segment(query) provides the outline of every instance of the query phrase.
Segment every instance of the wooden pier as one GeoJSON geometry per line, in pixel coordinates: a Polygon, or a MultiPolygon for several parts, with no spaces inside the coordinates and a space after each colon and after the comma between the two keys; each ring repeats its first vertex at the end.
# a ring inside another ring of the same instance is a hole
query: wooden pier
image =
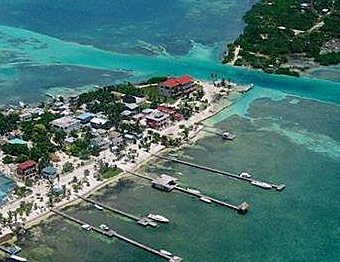
{"type": "MultiPolygon", "coordinates": [[[[153,154],[152,153],[153,156],[166,160],[185,165],[207,171],[221,175],[226,176],[233,178],[251,183],[258,182],[258,181],[252,178],[244,177],[225,171],[218,170],[213,168],[204,166],[189,162],[185,161],[172,157],[167,157],[159,155],[153,154]]],[[[285,187],[285,185],[283,184],[279,184],[279,185],[271,183],[265,183],[267,184],[278,191],[282,191],[285,187]]]]}
{"type": "MultiPolygon", "coordinates": [[[[150,253],[167,260],[171,262],[177,262],[181,261],[181,258],[174,256],[170,256],[163,253],[155,249],[149,247],[143,244],[124,236],[115,231],[111,229],[106,231],[94,226],[91,225],[90,224],[92,230],[100,234],[109,238],[115,237],[116,238],[126,242],[134,246],[144,250],[150,253]]],[[[59,211],[55,209],[51,209],[51,211],[63,217],[80,225],[89,225],[88,223],[77,218],[71,216],[63,212],[59,211]]]]}
{"type": "Polygon", "coordinates": [[[89,198],[83,197],[79,195],[76,196],[78,197],[85,201],[101,207],[112,212],[116,213],[120,215],[128,218],[137,222],[138,225],[145,226],[157,227],[157,223],[146,217],[139,217],[128,213],[117,209],[106,205],[97,201],[93,200],[89,198]]]}
{"type": "MultiPolygon", "coordinates": [[[[239,213],[241,214],[245,214],[247,213],[249,209],[249,205],[245,202],[237,206],[232,204],[227,203],[222,201],[202,194],[197,192],[197,193],[191,190],[185,189],[177,185],[174,188],[174,190],[178,190],[179,191],[193,196],[202,200],[202,198],[208,201],[221,206],[229,208],[235,210],[239,213]]],[[[126,172],[139,177],[147,180],[151,181],[155,180],[150,177],[126,170],[126,172]]]]}
{"type": "Polygon", "coordinates": [[[231,141],[235,139],[236,139],[236,135],[232,134],[229,132],[218,132],[216,131],[203,128],[202,131],[205,132],[217,135],[217,136],[221,136],[223,139],[231,141]],[[227,134],[229,135],[226,135],[227,134]]]}

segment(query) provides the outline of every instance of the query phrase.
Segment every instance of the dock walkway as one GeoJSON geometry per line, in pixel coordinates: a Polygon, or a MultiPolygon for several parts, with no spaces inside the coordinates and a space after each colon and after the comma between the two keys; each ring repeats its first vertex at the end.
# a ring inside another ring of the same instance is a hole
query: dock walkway
{"type": "Polygon", "coordinates": [[[89,198],[83,197],[79,195],[76,196],[85,201],[101,207],[112,212],[116,213],[120,215],[128,218],[132,220],[137,221],[137,224],[144,226],[146,226],[157,227],[157,223],[147,218],[143,217],[139,217],[128,213],[117,209],[106,205],[97,201],[93,200],[89,198]]]}
{"type": "Polygon", "coordinates": [[[7,248],[1,245],[0,246],[0,250],[3,251],[3,252],[8,254],[11,255],[11,251],[7,248]]]}
{"type": "MultiPolygon", "coordinates": [[[[134,246],[142,249],[150,253],[165,259],[171,262],[181,261],[180,260],[180,259],[174,256],[174,257],[164,254],[157,250],[147,246],[143,244],[124,236],[113,230],[110,230],[106,231],[94,226],[90,225],[92,230],[93,230],[100,234],[110,238],[114,237],[126,242],[134,246]]],[[[85,225],[85,224],[89,225],[88,223],[65,213],[55,209],[51,209],[51,211],[63,217],[80,225],[85,225]]]]}
{"type": "MultiPolygon", "coordinates": [[[[256,180],[252,178],[242,177],[238,175],[230,173],[230,172],[218,170],[213,168],[204,166],[189,162],[185,161],[172,157],[167,157],[159,155],[153,154],[152,153],[153,156],[166,160],[185,165],[207,171],[229,177],[244,181],[249,182],[249,183],[256,182],[256,180]]],[[[282,191],[285,187],[285,185],[284,184],[280,184],[278,185],[271,183],[267,183],[270,185],[278,191],[282,191]]]]}
{"type": "MultiPolygon", "coordinates": [[[[237,206],[232,204],[227,203],[223,201],[207,196],[197,192],[197,193],[191,190],[186,189],[176,185],[174,188],[174,190],[178,190],[179,191],[193,196],[202,200],[202,198],[210,201],[211,202],[221,206],[229,208],[237,211],[238,213],[243,214],[247,213],[249,208],[249,204],[248,204],[245,202],[244,202],[237,206]]],[[[126,172],[131,174],[142,178],[151,181],[153,181],[154,180],[150,177],[140,174],[130,171],[126,171],[126,172]]]]}

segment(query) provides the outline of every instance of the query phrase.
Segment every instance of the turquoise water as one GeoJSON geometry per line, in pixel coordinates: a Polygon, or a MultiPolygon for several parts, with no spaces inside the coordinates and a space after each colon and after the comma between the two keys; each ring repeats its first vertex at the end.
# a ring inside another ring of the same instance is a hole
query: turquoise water
{"type": "MultiPolygon", "coordinates": [[[[125,0],[120,1],[94,0],[71,1],[61,0],[1,0],[2,8],[0,15],[0,103],[19,101],[36,101],[43,98],[46,92],[55,94],[79,92],[98,83],[105,84],[123,80],[136,81],[156,75],[191,74],[197,78],[209,79],[211,72],[241,83],[255,83],[255,88],[219,114],[206,121],[219,130],[232,130],[238,137],[232,144],[211,135],[186,148],[173,153],[184,159],[237,173],[246,171],[261,179],[286,184],[287,188],[283,192],[265,191],[234,180],[190,168],[164,162],[153,162],[140,172],[158,173],[165,172],[175,175],[180,171],[184,174],[178,177],[183,185],[200,189],[208,195],[236,204],[246,201],[251,205],[250,212],[244,216],[223,208],[205,204],[180,193],[167,194],[153,190],[143,180],[102,190],[99,200],[135,214],[161,213],[170,218],[171,224],[155,229],[144,229],[125,219],[95,210],[85,203],[66,211],[97,225],[105,223],[125,235],[159,249],[163,248],[183,257],[185,261],[224,262],[250,262],[254,261],[277,262],[295,261],[302,262],[337,261],[340,256],[339,200],[340,156],[340,83],[316,79],[269,75],[257,71],[221,65],[219,61],[225,42],[236,38],[244,26],[241,17],[256,1],[188,0],[157,1],[125,0]]],[[[101,261],[150,262],[162,260],[117,240],[107,240],[95,234],[85,232],[71,223],[55,218],[29,231],[18,244],[23,247],[23,256],[38,262],[101,261]]],[[[337,66],[329,70],[323,68],[312,73],[312,76],[338,81],[337,66]]]]}
{"type": "MultiPolygon", "coordinates": [[[[195,144],[179,151],[171,152],[179,158],[237,173],[245,170],[261,180],[287,184],[287,188],[283,192],[265,191],[242,182],[191,168],[172,163],[155,161],[150,163],[140,172],[153,174],[168,173],[178,177],[181,184],[185,187],[197,188],[208,195],[235,204],[247,201],[251,206],[250,212],[243,216],[231,210],[204,203],[178,192],[165,193],[154,190],[144,181],[107,188],[94,198],[107,204],[135,214],[145,215],[151,212],[163,214],[171,220],[171,224],[155,229],[146,229],[118,216],[94,210],[91,206],[84,204],[66,211],[76,216],[97,225],[105,223],[125,235],[157,248],[163,248],[183,257],[185,261],[232,262],[264,261],[268,262],[299,261],[303,262],[336,261],[339,256],[339,239],[340,193],[338,189],[340,174],[339,170],[340,154],[340,124],[339,119],[340,107],[336,105],[284,94],[278,91],[256,89],[209,121],[217,130],[231,130],[238,136],[234,142],[226,142],[215,136],[208,136],[195,144]]],[[[24,246],[23,254],[35,261],[105,261],[109,260],[133,262],[142,261],[163,261],[117,240],[109,241],[94,234],[88,234],[72,224],[57,218],[30,231],[25,242],[19,244],[24,246]]]]}
{"type": "Polygon", "coordinates": [[[6,195],[10,192],[14,185],[13,181],[7,178],[1,174],[0,175],[0,204],[2,204],[5,199],[6,195]]]}

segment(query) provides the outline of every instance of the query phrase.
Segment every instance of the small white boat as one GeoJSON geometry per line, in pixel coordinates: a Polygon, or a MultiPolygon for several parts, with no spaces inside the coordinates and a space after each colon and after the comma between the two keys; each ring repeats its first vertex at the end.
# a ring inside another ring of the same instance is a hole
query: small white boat
{"type": "Polygon", "coordinates": [[[81,226],[81,228],[87,231],[91,230],[92,228],[90,225],[86,224],[85,224],[81,226]]]}
{"type": "Polygon", "coordinates": [[[194,194],[200,194],[201,192],[200,191],[195,189],[187,188],[187,191],[194,194]]]}
{"type": "Polygon", "coordinates": [[[241,172],[239,176],[243,178],[251,178],[252,177],[249,173],[245,172],[242,172],[242,174],[241,172]]]}
{"type": "Polygon", "coordinates": [[[235,135],[229,132],[225,132],[222,134],[222,138],[228,140],[233,140],[237,137],[235,135]]]}
{"type": "Polygon", "coordinates": [[[169,221],[170,220],[165,217],[161,215],[153,214],[152,215],[151,213],[147,215],[147,217],[155,221],[161,222],[164,223],[168,223],[169,221]]]}
{"type": "Polygon", "coordinates": [[[109,227],[107,225],[103,224],[102,223],[99,227],[101,230],[108,231],[109,229],[109,227]]]}
{"type": "Polygon", "coordinates": [[[273,186],[269,184],[264,182],[256,181],[252,181],[251,183],[252,185],[260,187],[266,189],[271,189],[272,187],[273,186]]]}
{"type": "Polygon", "coordinates": [[[183,259],[182,258],[177,256],[173,256],[169,261],[170,262],[181,262],[183,259]]]}
{"type": "Polygon", "coordinates": [[[14,261],[26,262],[28,260],[25,258],[14,255],[11,255],[10,258],[13,262],[14,261]]]}
{"type": "Polygon", "coordinates": [[[209,203],[209,204],[213,202],[208,198],[206,197],[201,197],[200,200],[204,202],[209,203]]]}
{"type": "Polygon", "coordinates": [[[159,250],[161,254],[168,256],[172,256],[172,253],[168,252],[170,251],[163,250],[159,250]]]}
{"type": "Polygon", "coordinates": [[[103,211],[104,210],[102,206],[95,204],[94,203],[94,208],[99,209],[97,210],[103,211]]]}

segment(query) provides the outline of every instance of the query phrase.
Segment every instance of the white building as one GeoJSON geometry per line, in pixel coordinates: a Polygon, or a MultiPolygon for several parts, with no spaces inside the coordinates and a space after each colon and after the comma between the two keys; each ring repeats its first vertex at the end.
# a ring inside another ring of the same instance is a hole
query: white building
{"type": "Polygon", "coordinates": [[[68,133],[74,130],[78,130],[80,127],[80,122],[71,116],[66,116],[52,121],[51,123],[53,127],[57,130],[63,131],[67,133],[68,133]]]}

